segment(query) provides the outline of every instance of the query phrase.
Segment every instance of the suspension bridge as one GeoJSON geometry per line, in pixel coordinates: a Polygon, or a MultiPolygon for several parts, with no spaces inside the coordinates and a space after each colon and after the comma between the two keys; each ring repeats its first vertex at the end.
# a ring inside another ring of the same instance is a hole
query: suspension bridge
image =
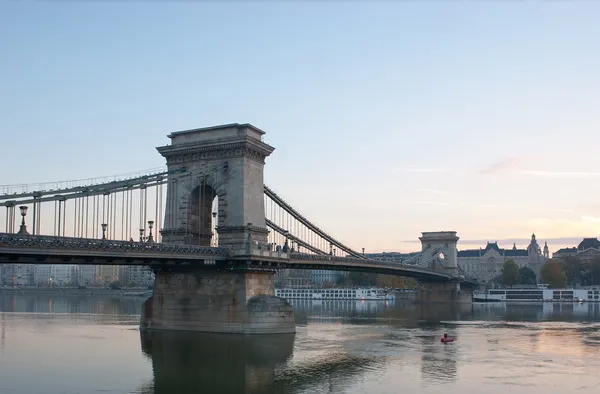
{"type": "Polygon", "coordinates": [[[260,295],[273,296],[273,270],[290,268],[372,272],[412,277],[430,286],[428,294],[441,291],[448,298],[455,297],[462,280],[456,260],[456,232],[422,233],[422,252],[401,263],[373,260],[332,236],[304,216],[263,182],[263,169],[266,159],[275,149],[263,141],[263,131],[249,124],[231,124],[170,133],[171,144],[156,149],[167,161],[166,168],[126,176],[28,185],[0,186],[0,206],[5,207],[4,232],[0,233],[0,264],[149,265],[156,273],[154,295],[149,301],[145,318],[149,326],[210,331],[253,332],[290,331],[290,319],[283,317],[290,308],[271,299],[262,297],[260,309],[250,301],[260,295]],[[185,299],[187,303],[206,302],[197,298],[202,291],[208,291],[203,297],[221,293],[220,307],[212,306],[209,314],[216,319],[215,328],[192,318],[190,324],[182,320],[182,308],[170,301],[185,299]],[[230,309],[232,298],[246,302],[241,323],[222,322],[225,304],[230,309]],[[260,324],[256,316],[263,316],[260,324]]]}

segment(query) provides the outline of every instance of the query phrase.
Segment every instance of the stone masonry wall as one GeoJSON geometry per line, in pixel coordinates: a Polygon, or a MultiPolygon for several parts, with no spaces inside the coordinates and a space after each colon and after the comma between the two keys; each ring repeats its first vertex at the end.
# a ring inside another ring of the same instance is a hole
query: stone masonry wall
{"type": "Polygon", "coordinates": [[[269,272],[244,272],[197,270],[183,273],[159,272],[156,276],[153,296],[148,301],[141,322],[141,328],[154,329],[199,331],[206,332],[248,333],[294,333],[295,329],[292,306],[286,301],[274,296],[274,274],[269,272]]]}
{"type": "Polygon", "coordinates": [[[461,291],[460,283],[446,282],[444,283],[420,283],[416,299],[418,301],[443,302],[472,302],[472,295],[468,292],[461,291]]]}

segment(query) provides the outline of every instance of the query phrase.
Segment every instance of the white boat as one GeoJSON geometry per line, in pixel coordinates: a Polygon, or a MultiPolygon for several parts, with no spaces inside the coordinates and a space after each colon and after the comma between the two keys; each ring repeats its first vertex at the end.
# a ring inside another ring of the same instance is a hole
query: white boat
{"type": "Polygon", "coordinates": [[[378,288],[330,288],[326,289],[304,288],[280,288],[275,290],[275,295],[285,299],[302,299],[325,300],[394,300],[395,296],[384,289],[378,288]]]}
{"type": "Polygon", "coordinates": [[[491,289],[485,292],[473,291],[473,302],[517,302],[521,301],[550,302],[600,302],[600,289],[574,289],[570,288],[562,289],[532,288],[513,288],[509,289],[491,289]]]}

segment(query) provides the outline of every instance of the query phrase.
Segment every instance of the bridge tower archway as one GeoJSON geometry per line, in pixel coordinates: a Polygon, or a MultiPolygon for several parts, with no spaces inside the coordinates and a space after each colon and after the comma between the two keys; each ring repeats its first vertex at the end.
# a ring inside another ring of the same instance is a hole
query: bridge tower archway
{"type": "Polygon", "coordinates": [[[194,188],[189,194],[189,206],[187,214],[187,233],[191,235],[190,243],[194,245],[205,246],[216,246],[215,230],[217,226],[216,222],[218,211],[217,193],[215,189],[202,178],[199,185],[194,188]]]}
{"type": "Polygon", "coordinates": [[[268,230],[265,221],[264,194],[264,168],[265,160],[275,149],[263,141],[264,131],[249,124],[232,124],[175,132],[170,134],[171,144],[157,148],[158,152],[166,158],[168,171],[185,170],[170,176],[167,186],[164,226],[161,230],[163,242],[170,243],[211,246],[211,233],[216,229],[219,247],[238,249],[243,247],[249,238],[254,242],[267,243],[268,230]]]}
{"type": "Polygon", "coordinates": [[[458,275],[457,243],[459,239],[456,231],[440,231],[438,232],[422,232],[420,239],[422,246],[422,252],[421,263],[426,268],[447,272],[455,276],[458,275]]]}

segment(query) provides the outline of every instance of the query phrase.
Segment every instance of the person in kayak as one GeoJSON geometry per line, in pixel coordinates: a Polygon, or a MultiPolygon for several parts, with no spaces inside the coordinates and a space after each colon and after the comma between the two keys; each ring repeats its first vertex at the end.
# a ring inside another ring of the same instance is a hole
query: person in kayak
{"type": "Polygon", "coordinates": [[[448,334],[446,333],[445,332],[442,338],[441,337],[441,342],[445,343],[446,342],[452,342],[455,340],[452,338],[448,337],[448,334]]]}

